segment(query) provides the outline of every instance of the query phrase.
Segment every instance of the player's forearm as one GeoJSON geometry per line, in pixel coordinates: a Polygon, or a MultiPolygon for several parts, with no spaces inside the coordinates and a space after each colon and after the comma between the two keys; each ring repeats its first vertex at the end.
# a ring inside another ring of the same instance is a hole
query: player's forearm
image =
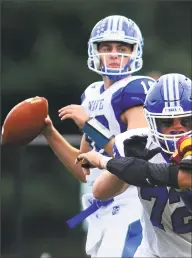
{"type": "Polygon", "coordinates": [[[111,139],[104,147],[106,153],[108,153],[112,158],[114,154],[113,151],[113,146],[115,142],[115,137],[111,138],[111,139]]]}
{"type": "Polygon", "coordinates": [[[79,164],[74,164],[74,162],[76,158],[79,154],[79,150],[76,148],[70,145],[54,127],[52,131],[52,132],[47,135],[44,135],[47,140],[48,143],[58,158],[63,164],[66,168],[67,167],[70,172],[78,179],[83,182],[86,182],[86,179],[81,167],[79,164]]]}
{"type": "Polygon", "coordinates": [[[177,165],[171,164],[155,164],[136,158],[132,158],[126,157],[124,158],[116,158],[109,160],[106,164],[105,168],[120,179],[132,185],[144,187],[153,186],[169,186],[175,188],[191,188],[191,175],[190,170],[186,172],[180,169],[177,165]]]}
{"type": "Polygon", "coordinates": [[[179,186],[181,189],[186,188],[192,188],[192,173],[187,173],[189,172],[180,169],[178,175],[178,182],[179,186]]]}
{"type": "Polygon", "coordinates": [[[93,194],[96,199],[105,200],[112,198],[117,195],[118,195],[126,190],[128,186],[125,182],[119,179],[118,178],[107,171],[104,171],[97,179],[93,186],[93,194]]]}
{"type": "Polygon", "coordinates": [[[180,188],[188,188],[192,189],[192,159],[191,155],[185,157],[180,161],[179,166],[178,180],[180,188]]]}

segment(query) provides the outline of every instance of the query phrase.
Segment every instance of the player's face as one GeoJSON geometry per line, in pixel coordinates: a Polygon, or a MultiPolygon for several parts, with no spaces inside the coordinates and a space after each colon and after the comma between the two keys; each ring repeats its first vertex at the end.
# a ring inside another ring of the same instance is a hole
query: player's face
{"type": "Polygon", "coordinates": [[[130,60],[133,49],[133,47],[132,45],[121,42],[103,42],[99,44],[98,49],[99,55],[100,53],[101,64],[108,68],[117,69],[122,69],[128,62],[130,60]]]}
{"type": "Polygon", "coordinates": [[[187,116],[189,117],[177,118],[165,118],[157,119],[157,126],[160,130],[162,134],[167,134],[174,135],[188,132],[188,131],[192,130],[192,116],[187,116]]]}

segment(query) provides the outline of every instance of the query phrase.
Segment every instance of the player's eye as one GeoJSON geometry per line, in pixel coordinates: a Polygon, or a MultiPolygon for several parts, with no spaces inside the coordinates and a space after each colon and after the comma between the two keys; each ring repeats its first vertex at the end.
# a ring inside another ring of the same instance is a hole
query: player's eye
{"type": "Polygon", "coordinates": [[[167,118],[157,118],[156,121],[157,127],[160,128],[165,128],[170,127],[173,123],[173,119],[167,118]]]}
{"type": "Polygon", "coordinates": [[[100,52],[110,52],[112,50],[107,46],[102,48],[101,48],[100,52]]]}
{"type": "Polygon", "coordinates": [[[192,130],[192,117],[191,116],[189,117],[185,117],[181,119],[180,124],[185,127],[191,128],[192,130]]]}
{"type": "MultiPolygon", "coordinates": [[[[158,128],[165,128],[169,127],[173,125],[173,119],[171,118],[158,118],[157,120],[156,118],[156,123],[158,128]]],[[[185,127],[192,129],[192,118],[191,116],[189,117],[185,117],[180,119],[180,121],[179,121],[182,126],[185,127]]]]}
{"type": "Polygon", "coordinates": [[[122,46],[117,50],[120,52],[125,52],[123,53],[127,52],[128,49],[126,47],[122,46]]]}

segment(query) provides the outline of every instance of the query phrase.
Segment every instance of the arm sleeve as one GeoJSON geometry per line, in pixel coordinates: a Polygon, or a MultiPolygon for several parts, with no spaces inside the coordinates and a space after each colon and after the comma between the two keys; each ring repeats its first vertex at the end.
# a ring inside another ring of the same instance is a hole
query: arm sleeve
{"type": "Polygon", "coordinates": [[[178,183],[178,175],[179,169],[177,165],[173,164],[166,164],[162,163],[158,164],[151,163],[141,159],[130,157],[122,157],[120,158],[114,158],[109,160],[106,167],[108,171],[115,175],[120,179],[126,182],[126,183],[140,187],[163,186],[169,186],[175,188],[179,188],[178,183]]]}

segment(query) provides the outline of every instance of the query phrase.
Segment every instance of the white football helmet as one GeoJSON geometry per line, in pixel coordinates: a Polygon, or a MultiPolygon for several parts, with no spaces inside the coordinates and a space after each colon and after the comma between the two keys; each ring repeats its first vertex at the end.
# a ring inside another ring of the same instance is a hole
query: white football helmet
{"type": "Polygon", "coordinates": [[[139,28],[134,21],[123,16],[116,15],[112,15],[105,18],[98,22],[94,27],[91,33],[90,38],[88,42],[88,67],[92,70],[101,75],[106,76],[110,79],[115,81],[123,78],[138,71],[142,68],[143,64],[142,56],[143,52],[143,40],[141,32],[139,28]],[[128,55],[129,54],[115,53],[122,57],[121,58],[128,56],[129,60],[125,66],[120,65],[120,68],[109,68],[104,65],[101,65],[100,59],[101,55],[111,55],[111,53],[98,53],[98,43],[102,42],[106,42],[106,41],[127,43],[133,45],[133,50],[132,54],[128,55]]]}
{"type": "Polygon", "coordinates": [[[167,153],[171,154],[177,149],[176,144],[179,138],[192,135],[192,81],[184,75],[180,74],[167,74],[162,76],[156,81],[147,94],[146,99],[144,105],[144,109],[145,113],[150,129],[152,140],[156,145],[160,146],[163,151],[167,153]],[[186,132],[171,132],[171,134],[164,134],[160,131],[162,127],[168,127],[172,125],[174,118],[180,118],[180,124],[190,129],[186,132]]]}

